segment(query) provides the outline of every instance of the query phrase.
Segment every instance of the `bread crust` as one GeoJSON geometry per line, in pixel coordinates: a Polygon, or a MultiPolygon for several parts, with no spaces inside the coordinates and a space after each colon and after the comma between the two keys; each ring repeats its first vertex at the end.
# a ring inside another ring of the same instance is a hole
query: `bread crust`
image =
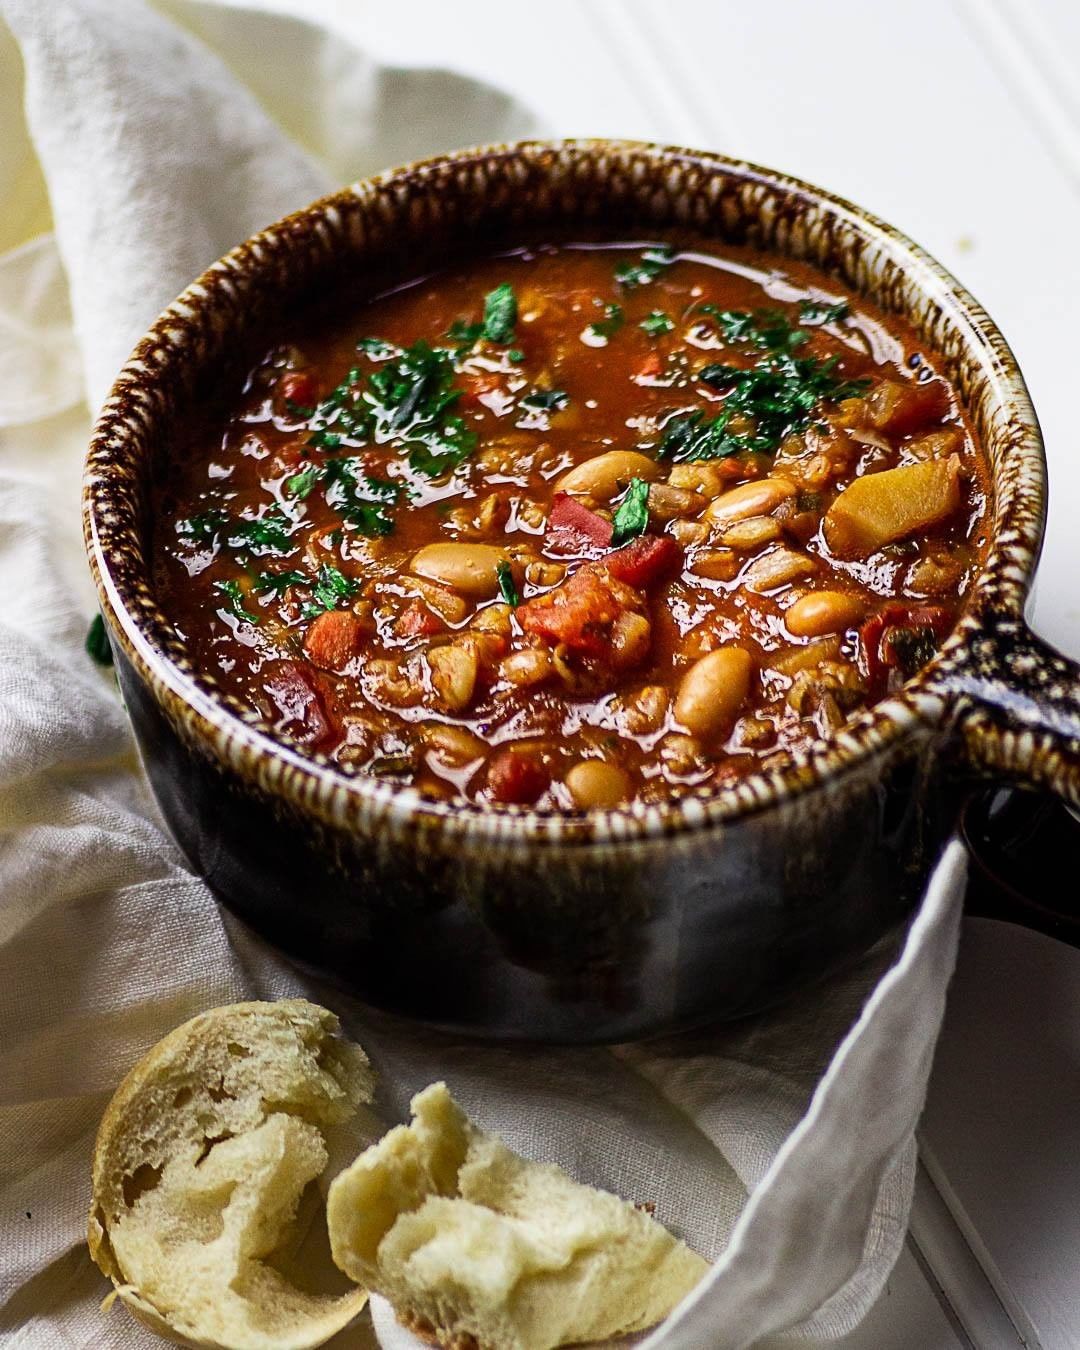
{"type": "Polygon", "coordinates": [[[576,1182],[558,1167],[527,1161],[472,1124],[439,1082],[412,1099],[413,1122],[390,1131],[335,1179],[328,1195],[328,1223],[334,1259],[346,1274],[389,1300],[401,1324],[442,1350],[547,1350],[644,1330],[662,1320],[709,1270],[708,1264],[641,1209],[613,1195],[576,1182]]]}
{"type": "MultiPolygon", "coordinates": [[[[274,1298],[263,1296],[247,1325],[208,1329],[199,1309],[180,1307],[153,1280],[160,1241],[184,1240],[184,1185],[205,1186],[208,1169],[201,1166],[223,1140],[234,1150],[265,1136],[279,1151],[267,1156],[265,1187],[279,1202],[269,1231],[257,1205],[250,1203],[233,1252],[222,1237],[224,1255],[260,1275],[258,1247],[287,1229],[302,1187],[327,1161],[323,1131],[345,1123],[372,1100],[374,1076],[363,1050],[338,1036],[338,1019],[327,1010],[301,999],[275,1002],[247,1002],[210,1010],[183,1023],[149,1050],[128,1072],[105,1110],[95,1140],[87,1237],[91,1257],[113,1284],[115,1293],[141,1323],[173,1343],[225,1350],[280,1350],[319,1345],[357,1316],[367,1298],[359,1287],[336,1298],[303,1294],[281,1278],[282,1307],[291,1319],[285,1341],[266,1321],[274,1298]],[[115,1249],[120,1235],[138,1266],[145,1249],[144,1287],[115,1249]],[[139,1216],[153,1204],[155,1220],[142,1241],[139,1216]],[[307,1145],[299,1172],[295,1149],[283,1145],[295,1136],[307,1145]],[[173,1212],[167,1203],[170,1185],[179,1197],[173,1212]]],[[[232,1191],[223,1186],[222,1214],[244,1190],[242,1175],[232,1191]]],[[[198,1257],[208,1245],[195,1233],[187,1247],[198,1257]]],[[[269,1272],[270,1296],[277,1290],[278,1273],[269,1272]]]]}

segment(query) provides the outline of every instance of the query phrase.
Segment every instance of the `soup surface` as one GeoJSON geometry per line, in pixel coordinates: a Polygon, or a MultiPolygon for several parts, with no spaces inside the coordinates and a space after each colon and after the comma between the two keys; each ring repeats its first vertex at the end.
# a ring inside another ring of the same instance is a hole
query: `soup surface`
{"type": "Polygon", "coordinates": [[[357,768],[446,798],[584,809],[658,797],[728,781],[825,735],[918,670],[952,626],[985,546],[986,468],[954,393],[906,328],[797,263],[714,244],[637,242],[539,245],[456,267],[287,331],[163,469],[154,507],[158,597],[198,666],[290,740],[357,768]]]}

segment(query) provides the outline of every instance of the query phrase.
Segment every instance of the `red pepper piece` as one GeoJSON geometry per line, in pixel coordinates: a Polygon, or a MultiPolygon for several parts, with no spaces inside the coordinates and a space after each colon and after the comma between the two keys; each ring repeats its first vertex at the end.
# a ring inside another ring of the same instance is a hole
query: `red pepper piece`
{"type": "Polygon", "coordinates": [[[610,546],[613,526],[611,522],[587,508],[569,494],[560,492],[554,495],[552,506],[548,519],[545,542],[551,547],[564,552],[584,552],[610,546]]]}
{"type": "Polygon", "coordinates": [[[673,571],[681,560],[682,551],[675,538],[665,535],[642,535],[603,559],[603,566],[615,579],[640,590],[673,571]]]}
{"type": "Polygon", "coordinates": [[[488,791],[492,801],[527,805],[535,803],[550,785],[550,776],[536,757],[526,752],[503,749],[495,754],[489,764],[487,775],[488,791]]]}

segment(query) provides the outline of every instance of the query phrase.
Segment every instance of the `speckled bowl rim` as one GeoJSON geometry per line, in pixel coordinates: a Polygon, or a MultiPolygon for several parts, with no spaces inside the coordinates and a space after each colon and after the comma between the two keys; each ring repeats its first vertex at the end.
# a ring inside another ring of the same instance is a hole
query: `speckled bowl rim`
{"type": "Polygon", "coordinates": [[[127,361],[97,419],[87,459],[83,498],[84,531],[88,557],[113,636],[157,699],[180,717],[187,735],[223,764],[330,825],[351,829],[390,828],[394,833],[430,832],[511,846],[537,840],[609,846],[716,827],[805,795],[849,774],[912,732],[942,727],[953,695],[949,677],[966,666],[985,613],[1021,620],[1041,542],[1045,511],[1046,467],[1038,421],[1016,360],[1001,333],[977,300],[938,262],[901,232],[850,202],[800,179],[714,152],[623,140],[569,139],[474,147],[408,164],[356,182],[275,223],[226,254],[163,311],[127,361]],[[583,812],[433,800],[296,748],[239,705],[233,708],[165,648],[171,626],[156,605],[142,565],[130,577],[128,565],[141,551],[134,493],[109,496],[123,472],[140,472],[140,420],[149,406],[146,383],[167,378],[170,360],[184,360],[185,323],[239,273],[258,272],[263,259],[298,233],[329,235],[326,225],[357,198],[375,200],[434,183],[441,174],[472,172],[515,157],[532,165],[553,158],[568,168],[583,159],[659,163],[670,172],[697,167],[727,175],[746,188],[791,195],[831,215],[901,266],[941,325],[974,354],[1002,418],[998,433],[1008,437],[1008,458],[992,466],[991,543],[960,621],[933,660],[898,692],[854,717],[835,734],[790,757],[790,762],[711,791],[689,790],[666,801],[583,812]]]}

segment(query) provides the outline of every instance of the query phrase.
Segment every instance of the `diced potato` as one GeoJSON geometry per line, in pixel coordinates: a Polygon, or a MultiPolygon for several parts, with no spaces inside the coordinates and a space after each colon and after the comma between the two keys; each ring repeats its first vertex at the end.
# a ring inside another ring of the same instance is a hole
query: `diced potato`
{"type": "Polygon", "coordinates": [[[824,518],[825,539],[833,553],[840,558],[865,557],[886,545],[947,519],[960,505],[960,460],[952,455],[948,460],[919,463],[867,475],[851,483],[833,502],[824,518]]]}

